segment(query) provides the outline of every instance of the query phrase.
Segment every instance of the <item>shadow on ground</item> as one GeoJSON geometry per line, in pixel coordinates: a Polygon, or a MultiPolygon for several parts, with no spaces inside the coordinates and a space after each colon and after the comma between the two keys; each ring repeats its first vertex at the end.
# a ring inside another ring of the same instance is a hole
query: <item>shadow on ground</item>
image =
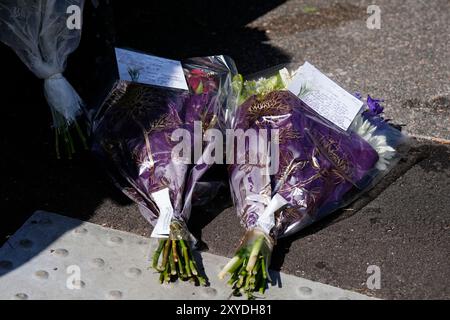
{"type": "Polygon", "coordinates": [[[249,23],[280,5],[285,0],[265,1],[251,0],[207,1],[203,0],[197,1],[165,1],[147,5],[144,11],[141,6],[130,6],[128,2],[118,2],[114,3],[115,12],[121,12],[120,18],[116,17],[115,21],[118,45],[148,51],[158,55],[176,58],[222,54],[230,55],[236,62],[241,73],[248,73],[289,61],[289,57],[280,50],[266,43],[269,40],[264,30],[248,27],[249,23]]]}

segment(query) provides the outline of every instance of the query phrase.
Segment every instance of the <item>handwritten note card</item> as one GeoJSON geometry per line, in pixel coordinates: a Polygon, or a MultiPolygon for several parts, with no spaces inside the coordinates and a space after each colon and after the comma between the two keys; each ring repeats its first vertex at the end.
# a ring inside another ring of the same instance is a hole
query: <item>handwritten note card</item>
{"type": "Polygon", "coordinates": [[[115,49],[120,80],[125,80],[146,84],[174,88],[188,90],[188,87],[180,61],[172,60],[136,52],[119,48],[115,49]]]}
{"type": "Polygon", "coordinates": [[[288,87],[288,90],[299,96],[301,100],[307,104],[311,108],[328,120],[332,122],[342,129],[347,130],[364,103],[346,91],[322,73],[311,64],[307,62],[298,69],[294,77],[288,87]]]}

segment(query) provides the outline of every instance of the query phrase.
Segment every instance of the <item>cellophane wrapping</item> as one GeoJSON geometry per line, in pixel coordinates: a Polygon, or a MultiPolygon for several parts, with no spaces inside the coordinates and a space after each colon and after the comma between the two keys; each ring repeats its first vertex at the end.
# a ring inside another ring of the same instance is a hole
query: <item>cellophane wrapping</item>
{"type": "MultiPolygon", "coordinates": [[[[196,184],[211,165],[203,163],[202,158],[194,159],[194,139],[203,138],[203,133],[210,128],[220,128],[224,122],[225,106],[230,95],[231,81],[235,69],[233,61],[225,56],[212,56],[208,57],[185,59],[182,64],[190,91],[141,84],[136,82],[119,81],[100,107],[95,118],[93,136],[94,136],[93,151],[107,168],[121,190],[139,205],[142,214],[152,225],[156,224],[159,214],[159,210],[151,194],[165,188],[169,189],[170,199],[174,210],[173,218],[186,224],[191,212],[192,202],[196,200],[196,184]],[[191,154],[173,157],[172,151],[179,141],[172,141],[172,135],[176,129],[183,129],[190,134],[191,154]],[[194,137],[194,124],[201,121],[201,137],[194,137]]],[[[203,152],[210,152],[210,144],[203,142],[203,152]]],[[[204,181],[200,185],[200,192],[206,188],[204,181]]]]}
{"type": "MultiPolygon", "coordinates": [[[[291,235],[320,219],[347,205],[381,180],[397,162],[408,147],[408,138],[382,118],[381,100],[369,98],[347,131],[343,130],[317,113],[301,100],[303,91],[297,96],[286,89],[294,74],[290,70],[278,68],[267,71],[245,80],[239,74],[233,78],[234,98],[229,100],[227,124],[228,128],[235,130],[252,131],[267,137],[263,144],[268,148],[256,148],[258,144],[246,139],[244,151],[249,155],[235,155],[233,163],[229,164],[230,185],[236,211],[242,224],[248,232],[261,231],[265,233],[266,241],[275,243],[277,239],[291,235]],[[257,155],[258,163],[249,163],[250,154],[257,155]],[[248,160],[241,163],[237,160],[239,156],[248,160]],[[274,163],[278,164],[274,170],[274,163]]],[[[251,297],[253,291],[258,291],[253,287],[243,287],[234,282],[235,292],[246,293],[251,297]]],[[[244,235],[244,244],[240,244],[236,257],[245,245],[249,252],[254,244],[246,244],[244,235]]],[[[227,271],[237,278],[236,274],[225,268],[223,272],[227,271]]],[[[260,259],[268,253],[261,253],[260,259]]],[[[253,265],[248,270],[257,267],[253,265]]]]}
{"type": "Polygon", "coordinates": [[[206,285],[206,279],[199,270],[191,249],[195,247],[196,241],[186,226],[191,213],[192,204],[198,200],[205,202],[205,189],[215,187],[199,180],[212,164],[204,161],[203,154],[211,154],[213,147],[212,141],[203,139],[206,131],[210,129],[223,130],[227,100],[230,96],[232,75],[236,73],[233,61],[226,56],[211,56],[182,60],[182,64],[189,91],[119,80],[98,111],[94,121],[93,144],[93,151],[107,168],[116,183],[122,191],[138,204],[142,214],[154,227],[154,234],[158,227],[158,221],[170,220],[165,227],[170,226],[167,235],[158,232],[153,236],[159,239],[159,244],[152,257],[152,267],[160,273],[160,282],[170,282],[177,279],[189,280],[201,285],[206,285]],[[185,149],[175,152],[180,143],[185,149]],[[202,152],[196,155],[195,151],[198,146],[202,152]],[[162,191],[165,199],[159,198],[162,191]]]}
{"type": "MultiPolygon", "coordinates": [[[[267,161],[260,161],[257,165],[232,163],[229,167],[231,189],[237,211],[244,226],[248,229],[255,227],[259,217],[276,194],[282,197],[287,203],[274,213],[274,226],[270,232],[275,239],[293,233],[344,206],[372,187],[389,172],[407,150],[408,146],[408,138],[399,130],[383,119],[382,113],[374,113],[366,103],[346,132],[321,116],[301,100],[301,95],[297,96],[286,89],[288,81],[281,76],[279,71],[260,72],[256,79],[244,81],[237,75],[233,81],[235,98],[228,101],[235,103],[229,109],[228,127],[233,129],[254,130],[258,132],[263,129],[267,131],[269,142],[271,129],[277,129],[276,141],[279,151],[279,166],[275,173],[269,172],[267,161]]],[[[378,105],[380,100],[370,99],[369,104],[375,101],[378,105]]],[[[245,152],[253,148],[247,143],[245,152]]],[[[262,153],[264,150],[252,151],[262,153]]]]}
{"type": "Polygon", "coordinates": [[[56,151],[58,158],[63,151],[70,158],[75,151],[75,141],[72,137],[73,134],[78,135],[85,148],[87,147],[82,125],[76,121],[83,113],[83,102],[75,90],[63,75],[68,55],[78,47],[80,41],[82,24],[82,15],[84,0],[1,0],[0,5],[0,40],[13,49],[25,65],[38,77],[44,80],[44,93],[51,110],[56,137],[56,151]],[[60,145],[64,145],[64,150],[60,150],[60,145]]]}

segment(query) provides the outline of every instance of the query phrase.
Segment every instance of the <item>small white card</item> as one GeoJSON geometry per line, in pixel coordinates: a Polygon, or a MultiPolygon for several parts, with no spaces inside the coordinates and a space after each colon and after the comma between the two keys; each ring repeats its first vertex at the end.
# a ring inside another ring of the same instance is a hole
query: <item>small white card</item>
{"type": "Polygon", "coordinates": [[[288,90],[295,94],[305,103],[316,112],[342,129],[346,131],[363,106],[363,102],[358,99],[346,91],[322,73],[311,64],[307,62],[297,70],[294,77],[288,86],[288,90]]]}
{"type": "Polygon", "coordinates": [[[150,237],[163,238],[168,238],[170,233],[170,226],[173,215],[173,208],[170,200],[169,189],[165,187],[165,189],[160,190],[151,194],[152,198],[156,204],[159,210],[159,216],[156,224],[150,237]]]}
{"type": "Polygon", "coordinates": [[[180,61],[172,60],[136,52],[119,48],[115,48],[117,62],[120,79],[130,81],[146,84],[179,89],[188,90],[187,84],[183,69],[180,61]]]}

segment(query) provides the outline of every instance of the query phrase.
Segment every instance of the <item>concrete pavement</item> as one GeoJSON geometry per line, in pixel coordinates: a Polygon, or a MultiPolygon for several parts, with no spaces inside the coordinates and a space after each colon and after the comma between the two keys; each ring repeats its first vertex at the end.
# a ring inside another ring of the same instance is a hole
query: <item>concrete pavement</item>
{"type": "MultiPolygon", "coordinates": [[[[242,72],[249,73],[283,62],[308,60],[350,91],[360,91],[385,100],[386,113],[395,123],[404,125],[404,130],[412,135],[449,140],[449,41],[448,22],[450,13],[448,1],[376,1],[382,11],[381,30],[366,29],[366,9],[370,1],[313,1],[293,0],[285,2],[280,1],[262,11],[249,5],[242,21],[235,21],[225,15],[216,22],[207,20],[207,25],[197,13],[185,12],[177,18],[180,23],[188,23],[186,29],[171,27],[143,37],[143,30],[160,30],[154,25],[172,12],[158,12],[158,18],[145,20],[153,11],[116,8],[117,31],[111,36],[110,29],[102,25],[107,31],[93,29],[100,14],[85,20],[91,23],[80,48],[69,61],[68,76],[85,99],[95,96],[95,88],[102,85],[96,66],[105,63],[96,46],[105,34],[120,45],[178,58],[200,54],[225,53],[234,57],[242,72]]],[[[273,267],[288,273],[382,298],[450,298],[449,237],[450,213],[450,147],[427,140],[417,141],[405,160],[378,186],[347,209],[300,233],[296,239],[281,240],[273,260],[273,267]],[[380,290],[367,290],[366,283],[368,265],[379,265],[382,279],[380,290]]],[[[54,157],[53,138],[48,126],[50,119],[42,92],[42,83],[33,77],[9,49],[1,47],[4,77],[9,80],[2,90],[5,115],[0,119],[1,145],[3,152],[0,164],[3,177],[1,186],[3,221],[0,227],[1,240],[14,233],[35,210],[42,209],[67,215],[109,227],[148,236],[152,230],[134,205],[114,188],[103,171],[88,154],[81,155],[72,161],[57,161],[54,157]]],[[[208,246],[211,253],[231,256],[243,232],[230,204],[226,189],[213,207],[195,208],[193,216],[196,232],[208,246]]],[[[109,14],[104,21],[111,23],[109,14]]]]}

